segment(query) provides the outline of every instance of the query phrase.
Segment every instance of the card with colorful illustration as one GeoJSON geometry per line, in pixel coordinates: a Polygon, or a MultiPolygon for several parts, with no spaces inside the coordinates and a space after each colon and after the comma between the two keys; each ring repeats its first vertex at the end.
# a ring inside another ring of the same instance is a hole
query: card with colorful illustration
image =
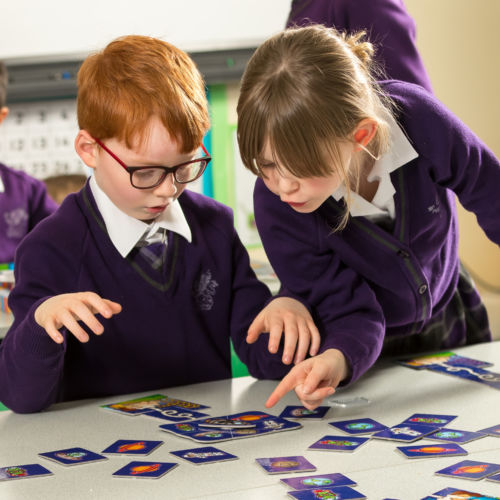
{"type": "Polygon", "coordinates": [[[179,465],[176,463],[153,461],[132,461],[112,474],[113,477],[142,478],[156,479],[161,477],[179,465]]]}
{"type": "Polygon", "coordinates": [[[355,419],[332,422],[328,424],[339,429],[351,435],[368,434],[387,429],[388,427],[370,418],[365,418],[363,419],[355,419]]]}
{"type": "Polygon", "coordinates": [[[369,441],[369,438],[360,436],[352,437],[326,435],[319,440],[312,444],[309,448],[311,450],[336,451],[352,452],[368,441],[369,441]]]}
{"type": "Polygon", "coordinates": [[[170,453],[180,458],[196,465],[210,463],[226,461],[238,459],[238,457],[215,447],[207,446],[209,447],[204,447],[172,451],[170,453]]]}
{"type": "Polygon", "coordinates": [[[302,406],[286,406],[285,408],[279,416],[280,418],[299,419],[321,419],[325,417],[328,412],[330,408],[329,406],[319,406],[313,410],[310,410],[302,406]]]}
{"type": "Polygon", "coordinates": [[[465,366],[483,368],[493,366],[493,363],[474,359],[462,356],[450,351],[445,351],[417,357],[398,360],[398,363],[404,366],[416,369],[426,369],[429,365],[438,364],[445,364],[457,366],[465,366]]]}
{"type": "Polygon", "coordinates": [[[119,402],[99,406],[104,409],[113,411],[122,414],[134,416],[156,409],[161,409],[174,406],[190,410],[196,410],[209,408],[209,406],[203,405],[169,397],[161,394],[155,394],[121,402],[119,402]]]}
{"type": "Polygon", "coordinates": [[[310,489],[320,487],[326,487],[356,485],[356,483],[346,476],[340,473],[330,473],[328,474],[320,474],[303,476],[291,478],[285,478],[279,479],[282,483],[295,490],[310,489]]]}
{"type": "Polygon", "coordinates": [[[481,433],[490,436],[500,437],[500,424],[494,426],[479,430],[478,433],[481,433]]]}
{"type": "Polygon", "coordinates": [[[378,432],[372,435],[372,438],[398,441],[411,442],[415,441],[423,437],[436,431],[436,427],[432,425],[412,424],[401,424],[378,432]]]}
{"type": "Polygon", "coordinates": [[[482,368],[463,366],[453,366],[445,364],[443,365],[431,365],[427,367],[428,370],[449,375],[484,384],[496,389],[500,389],[500,373],[491,372],[482,368]]]}
{"type": "Polygon", "coordinates": [[[305,490],[293,491],[289,491],[288,495],[293,498],[300,500],[330,499],[345,500],[365,499],[368,497],[348,486],[339,486],[337,487],[323,487],[305,490]]]}
{"type": "Polygon", "coordinates": [[[490,497],[477,492],[473,492],[465,490],[458,489],[455,487],[448,487],[436,492],[430,496],[425,498],[434,499],[473,499],[477,500],[482,499],[484,500],[489,499],[494,500],[494,497],[490,497]]]}
{"type": "Polygon", "coordinates": [[[435,426],[436,428],[440,428],[445,426],[455,419],[458,416],[454,415],[441,415],[437,414],[415,413],[399,424],[400,425],[412,424],[427,425],[435,426]]]}
{"type": "Polygon", "coordinates": [[[109,458],[80,447],[75,447],[73,448],[63,449],[50,452],[40,453],[38,455],[61,464],[70,466],[85,463],[95,462],[97,461],[106,460],[109,458]]]}
{"type": "Polygon", "coordinates": [[[173,406],[157,410],[151,410],[141,414],[142,416],[154,418],[170,422],[179,422],[188,421],[210,416],[206,413],[194,411],[189,410],[178,407],[173,406]]]}
{"type": "Polygon", "coordinates": [[[9,480],[21,479],[46,476],[53,475],[51,471],[39,464],[27,464],[25,465],[19,465],[3,467],[0,467],[0,481],[9,480]]]}
{"type": "Polygon", "coordinates": [[[448,442],[462,443],[467,443],[471,441],[485,437],[487,435],[482,433],[455,429],[444,427],[437,431],[427,436],[426,439],[433,440],[443,441],[448,442]]]}
{"type": "Polygon", "coordinates": [[[187,422],[159,425],[160,429],[174,434],[178,436],[185,437],[200,442],[208,443],[252,437],[271,433],[298,429],[302,427],[300,423],[276,417],[266,413],[258,411],[248,411],[235,414],[222,416],[212,418],[225,420],[240,421],[253,424],[255,426],[248,428],[241,428],[237,427],[229,428],[225,427],[211,428],[200,426],[200,423],[207,419],[199,419],[187,422]]]}
{"type": "Polygon", "coordinates": [[[500,483],[500,473],[496,474],[489,476],[486,478],[487,480],[495,482],[500,483]]]}
{"type": "Polygon", "coordinates": [[[272,474],[299,472],[301,471],[306,472],[316,471],[316,467],[303,456],[288,456],[286,457],[256,458],[256,461],[267,473],[272,474]]]}
{"type": "Polygon", "coordinates": [[[215,428],[224,429],[235,429],[256,428],[256,422],[241,420],[241,419],[221,417],[214,417],[212,418],[206,418],[202,420],[198,420],[198,425],[201,427],[215,428]]]}
{"type": "Polygon", "coordinates": [[[453,456],[466,455],[468,454],[466,450],[456,443],[445,443],[443,444],[414,446],[409,446],[397,447],[396,449],[408,458],[413,458],[453,456]]]}
{"type": "Polygon", "coordinates": [[[465,460],[435,472],[436,475],[440,475],[452,477],[465,478],[473,480],[478,480],[500,472],[500,464],[498,464],[480,461],[465,460]]]}
{"type": "Polygon", "coordinates": [[[164,441],[142,440],[128,440],[122,439],[116,441],[102,451],[102,453],[124,455],[147,455],[160,446],[164,441]]]}

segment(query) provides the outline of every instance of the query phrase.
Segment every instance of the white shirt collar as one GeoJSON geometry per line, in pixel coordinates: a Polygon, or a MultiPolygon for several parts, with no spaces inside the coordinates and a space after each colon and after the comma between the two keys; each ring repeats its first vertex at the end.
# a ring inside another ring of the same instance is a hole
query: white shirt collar
{"type": "MultiPolygon", "coordinates": [[[[368,177],[368,181],[379,180],[379,185],[376,193],[371,203],[357,194],[351,191],[350,195],[351,199],[350,212],[352,216],[383,216],[388,214],[392,218],[394,218],[394,202],[393,198],[395,189],[390,178],[390,173],[418,157],[418,154],[411,144],[403,131],[391,115],[387,115],[386,118],[390,125],[391,147],[380,159],[376,161],[368,177]]],[[[332,195],[338,202],[346,193],[345,185],[343,183],[332,195]]]]}
{"type": "Polygon", "coordinates": [[[123,212],[115,205],[98,185],[94,176],[91,176],[89,184],[98,208],[102,216],[110,238],[113,244],[122,256],[126,257],[131,250],[135,247],[140,240],[144,239],[150,242],[156,238],[154,236],[160,227],[177,233],[184,237],[187,241],[192,242],[192,234],[189,226],[178,200],[170,204],[167,208],[153,223],[149,224],[129,216],[123,212]]]}
{"type": "Polygon", "coordinates": [[[3,183],[1,175],[0,176],[0,193],[3,193],[5,190],[4,183],[3,183]]]}

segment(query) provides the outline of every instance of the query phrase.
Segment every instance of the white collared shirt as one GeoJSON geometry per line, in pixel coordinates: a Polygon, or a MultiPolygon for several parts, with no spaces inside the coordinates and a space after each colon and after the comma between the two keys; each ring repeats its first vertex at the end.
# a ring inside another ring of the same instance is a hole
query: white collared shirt
{"type": "Polygon", "coordinates": [[[4,184],[2,178],[0,174],[0,193],[3,193],[5,190],[4,184]]]}
{"type": "Polygon", "coordinates": [[[151,243],[162,240],[162,233],[161,229],[169,230],[177,233],[184,237],[187,241],[192,242],[192,234],[189,226],[178,200],[171,203],[163,213],[151,223],[149,224],[129,216],[118,208],[114,204],[98,185],[94,176],[91,176],[89,184],[98,208],[102,216],[110,238],[113,244],[122,256],[126,257],[131,250],[141,241],[151,243]]]}
{"type": "MultiPolygon", "coordinates": [[[[390,177],[390,173],[419,156],[413,147],[402,130],[391,115],[387,115],[387,119],[390,125],[391,145],[390,149],[379,159],[375,163],[367,178],[368,182],[378,181],[379,185],[376,193],[371,202],[368,201],[355,192],[350,192],[351,201],[350,208],[350,214],[353,216],[364,216],[370,219],[376,220],[388,217],[392,220],[395,218],[395,211],[394,198],[395,190],[390,177]]],[[[332,195],[338,202],[346,193],[345,184],[342,184],[332,195]]]]}

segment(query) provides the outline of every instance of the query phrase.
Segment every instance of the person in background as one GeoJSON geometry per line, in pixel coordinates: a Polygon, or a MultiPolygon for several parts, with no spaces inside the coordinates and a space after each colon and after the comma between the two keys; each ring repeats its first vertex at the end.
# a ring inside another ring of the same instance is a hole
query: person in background
{"type": "MultiPolygon", "coordinates": [[[[36,179],[23,172],[14,169],[0,162],[0,263],[6,263],[13,262],[17,247],[26,234],[31,230],[43,219],[55,211],[58,205],[48,196],[46,188],[43,182],[36,179]]],[[[8,82],[8,76],[5,64],[0,60],[0,124],[4,121],[9,112],[6,102],[6,97],[8,82]]]]}
{"type": "Polygon", "coordinates": [[[297,363],[317,350],[320,336],[306,308],[294,299],[282,296],[274,298],[250,268],[248,255],[235,231],[231,209],[211,199],[184,188],[201,176],[210,159],[201,141],[209,126],[208,110],[203,79],[189,55],[164,41],[144,36],[125,36],[112,42],[102,51],[88,56],[78,72],[77,115],[80,129],[75,140],[76,153],[94,173],[80,192],[68,195],[55,214],[38,225],[19,246],[15,263],[15,286],[8,301],[15,319],[0,347],[0,400],[11,410],[22,413],[39,411],[56,402],[131,393],[231,377],[230,341],[253,376],[279,379],[288,372],[294,357],[297,363]],[[252,338],[265,329],[270,337],[252,338]]]}
{"type": "Polygon", "coordinates": [[[487,315],[474,284],[459,262],[455,194],[466,209],[474,213],[489,239],[500,245],[500,162],[486,145],[439,101],[419,85],[395,80],[377,83],[370,71],[374,47],[364,39],[364,33],[341,34],[332,28],[317,25],[283,31],[263,43],[252,56],[243,75],[237,109],[239,146],[244,165],[258,176],[254,192],[255,221],[270,263],[284,287],[308,304],[322,335],[320,354],[294,366],[267,401],[270,407],[292,388],[307,407],[319,405],[328,387],[332,393],[339,382],[347,384],[358,380],[381,355],[399,356],[492,340],[487,315]]]}
{"type": "Polygon", "coordinates": [[[287,27],[302,26],[309,24],[322,24],[328,27],[334,27],[340,32],[352,32],[367,31],[369,41],[375,46],[375,55],[374,60],[381,71],[377,76],[379,80],[389,78],[418,84],[432,93],[431,83],[416,45],[416,26],[415,22],[408,12],[402,0],[292,0],[291,6],[287,23],[287,27]]]}
{"type": "Polygon", "coordinates": [[[83,188],[87,180],[87,176],[83,174],[62,174],[48,177],[43,180],[47,188],[49,195],[56,203],[61,204],[68,194],[76,192],[83,188]]]}

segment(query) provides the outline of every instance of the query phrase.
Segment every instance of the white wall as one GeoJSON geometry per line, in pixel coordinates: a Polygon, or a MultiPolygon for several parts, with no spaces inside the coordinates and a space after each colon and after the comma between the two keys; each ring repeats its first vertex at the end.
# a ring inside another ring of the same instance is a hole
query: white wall
{"type": "Polygon", "coordinates": [[[63,54],[84,54],[103,47],[116,37],[129,34],[141,34],[162,38],[187,51],[196,51],[232,47],[241,47],[264,39],[284,27],[291,0],[90,0],[79,2],[69,0],[2,0],[2,27],[0,31],[0,59],[63,54]]]}

